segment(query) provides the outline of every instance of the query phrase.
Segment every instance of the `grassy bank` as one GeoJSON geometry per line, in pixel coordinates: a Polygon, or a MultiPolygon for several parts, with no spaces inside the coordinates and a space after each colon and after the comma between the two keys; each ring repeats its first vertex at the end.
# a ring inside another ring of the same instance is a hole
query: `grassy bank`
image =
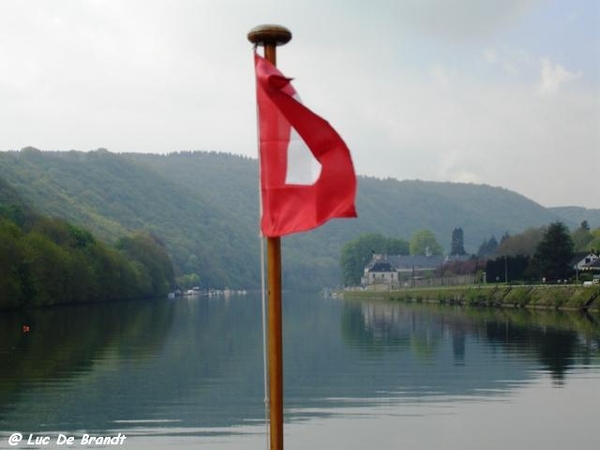
{"type": "Polygon", "coordinates": [[[387,291],[344,291],[343,296],[348,299],[369,298],[377,298],[396,301],[452,303],[476,306],[514,307],[523,308],[560,309],[600,311],[600,286],[587,287],[570,285],[559,286],[555,285],[516,286],[504,285],[486,285],[482,286],[460,286],[425,288],[410,288],[387,291]]]}

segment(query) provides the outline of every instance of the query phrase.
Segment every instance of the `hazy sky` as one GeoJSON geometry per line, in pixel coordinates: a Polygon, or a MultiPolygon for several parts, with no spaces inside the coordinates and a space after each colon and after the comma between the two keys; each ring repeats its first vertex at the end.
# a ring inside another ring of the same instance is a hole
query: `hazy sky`
{"type": "Polygon", "coordinates": [[[0,150],[8,150],[31,146],[46,150],[92,150],[102,146],[113,152],[142,152],[165,153],[182,150],[211,150],[256,156],[256,117],[252,47],[245,36],[252,27],[265,23],[279,23],[292,30],[293,41],[278,50],[278,66],[286,75],[295,78],[294,85],[306,105],[328,120],[348,142],[358,174],[395,178],[483,183],[514,190],[545,206],[572,205],[600,208],[600,2],[596,0],[337,0],[276,1],[158,0],[1,0],[0,5],[0,150]]]}

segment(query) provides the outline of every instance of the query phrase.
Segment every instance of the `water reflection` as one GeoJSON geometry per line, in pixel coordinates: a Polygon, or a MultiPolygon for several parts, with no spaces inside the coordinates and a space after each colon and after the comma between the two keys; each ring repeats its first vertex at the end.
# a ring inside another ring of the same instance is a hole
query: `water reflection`
{"type": "MultiPolygon", "coordinates": [[[[164,302],[102,304],[33,310],[21,313],[0,313],[0,426],[3,422],[31,426],[40,429],[39,422],[43,423],[42,427],[65,423],[60,418],[65,398],[61,395],[77,385],[89,385],[90,380],[97,382],[103,372],[116,370],[115,362],[136,366],[153,357],[160,348],[170,326],[172,313],[164,302]],[[36,415],[25,411],[34,405],[36,415]],[[37,396],[47,397],[50,401],[46,404],[37,396]],[[43,414],[43,422],[39,417],[43,414]]],[[[66,421],[72,427],[82,417],[79,413],[66,421]]],[[[103,391],[90,389],[90,393],[102,401],[103,391]]],[[[96,419],[92,414],[88,414],[92,425],[96,419]]]]}
{"type": "MultiPolygon", "coordinates": [[[[264,420],[261,322],[259,297],[204,299],[79,306],[0,315],[0,449],[9,430],[40,432],[46,430],[108,432],[115,429],[131,436],[128,447],[160,435],[162,443],[184,438],[245,435],[264,420]],[[30,325],[30,332],[23,333],[23,323],[30,325]]],[[[287,423],[302,423],[320,418],[346,418],[380,413],[380,406],[405,408],[393,414],[431,414],[421,407],[426,404],[452,404],[454,409],[473,402],[495,401],[538,382],[542,373],[549,373],[555,387],[568,387],[571,373],[584,369],[598,372],[600,331],[597,323],[577,314],[546,313],[517,310],[471,309],[379,302],[351,302],[287,295],[284,304],[285,407],[287,423]]]]}
{"type": "MultiPolygon", "coordinates": [[[[464,365],[468,340],[473,339],[493,350],[500,350],[518,359],[519,355],[526,357],[533,357],[541,364],[541,369],[549,371],[558,386],[564,382],[566,373],[570,368],[581,365],[588,365],[597,360],[600,343],[600,328],[595,320],[587,314],[552,311],[538,311],[482,308],[478,309],[465,309],[461,307],[429,305],[408,305],[391,302],[364,302],[345,305],[343,313],[343,330],[345,341],[359,350],[379,353],[410,348],[414,358],[434,361],[443,341],[448,340],[451,344],[455,364],[464,365]]],[[[481,351],[476,347],[470,347],[472,351],[481,351]]]]}

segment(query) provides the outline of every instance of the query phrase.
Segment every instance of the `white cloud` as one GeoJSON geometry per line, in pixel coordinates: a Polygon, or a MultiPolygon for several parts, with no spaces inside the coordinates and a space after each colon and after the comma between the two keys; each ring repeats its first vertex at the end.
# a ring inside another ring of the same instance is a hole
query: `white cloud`
{"type": "Polygon", "coordinates": [[[541,70],[540,79],[537,85],[537,92],[542,95],[551,95],[556,94],[563,85],[577,79],[581,78],[582,74],[581,72],[575,73],[568,71],[558,63],[554,64],[550,60],[549,58],[541,58],[541,70]]]}

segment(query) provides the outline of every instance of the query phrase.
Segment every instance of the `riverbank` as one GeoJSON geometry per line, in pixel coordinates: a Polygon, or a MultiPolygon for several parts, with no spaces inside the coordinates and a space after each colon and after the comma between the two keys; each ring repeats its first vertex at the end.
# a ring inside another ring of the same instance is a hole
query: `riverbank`
{"type": "Polygon", "coordinates": [[[457,304],[475,306],[483,306],[550,309],[561,310],[583,310],[600,312],[600,286],[550,285],[481,285],[477,286],[456,286],[425,288],[408,288],[386,291],[360,290],[347,290],[343,291],[344,298],[353,299],[381,299],[393,301],[418,302],[433,302],[447,304],[457,304]]]}

